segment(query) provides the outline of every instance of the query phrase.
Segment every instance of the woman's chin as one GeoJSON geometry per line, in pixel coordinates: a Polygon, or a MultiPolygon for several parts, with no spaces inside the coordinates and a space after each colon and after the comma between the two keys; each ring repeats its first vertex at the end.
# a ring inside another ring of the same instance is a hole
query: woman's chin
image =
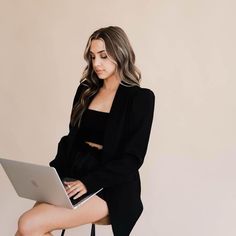
{"type": "Polygon", "coordinates": [[[103,76],[100,76],[98,75],[97,77],[102,80],[103,80],[107,79],[103,76]]]}

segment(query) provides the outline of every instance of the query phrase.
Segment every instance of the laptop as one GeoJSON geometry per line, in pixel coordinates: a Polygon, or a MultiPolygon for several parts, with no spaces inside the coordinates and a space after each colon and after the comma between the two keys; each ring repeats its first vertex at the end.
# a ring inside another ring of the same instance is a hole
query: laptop
{"type": "Polygon", "coordinates": [[[102,190],[102,188],[95,192],[91,193],[87,193],[83,195],[79,198],[74,200],[72,196],[70,199],[61,180],[55,168],[53,167],[29,163],[12,160],[0,158],[0,162],[3,168],[11,182],[15,190],[19,196],[25,198],[33,200],[40,202],[44,202],[58,206],[67,208],[74,209],[78,207],[87,201],[92,197],[102,190]]]}

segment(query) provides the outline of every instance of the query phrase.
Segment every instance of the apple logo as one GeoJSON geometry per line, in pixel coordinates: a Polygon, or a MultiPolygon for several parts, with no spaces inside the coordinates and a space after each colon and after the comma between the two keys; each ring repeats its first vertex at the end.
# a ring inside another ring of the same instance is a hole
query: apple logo
{"type": "Polygon", "coordinates": [[[37,188],[39,187],[37,183],[35,182],[37,181],[31,180],[32,185],[37,188]]]}

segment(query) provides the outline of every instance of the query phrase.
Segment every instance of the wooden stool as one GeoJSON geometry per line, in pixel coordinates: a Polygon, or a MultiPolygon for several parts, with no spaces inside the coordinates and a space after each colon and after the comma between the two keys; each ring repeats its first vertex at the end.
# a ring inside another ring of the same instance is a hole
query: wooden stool
{"type": "MultiPolygon", "coordinates": [[[[91,228],[91,232],[90,236],[95,236],[95,225],[108,225],[112,224],[110,222],[109,216],[107,216],[93,223],[92,224],[91,228]]],[[[65,233],[65,229],[63,229],[61,235],[62,236],[64,236],[65,233]]]]}

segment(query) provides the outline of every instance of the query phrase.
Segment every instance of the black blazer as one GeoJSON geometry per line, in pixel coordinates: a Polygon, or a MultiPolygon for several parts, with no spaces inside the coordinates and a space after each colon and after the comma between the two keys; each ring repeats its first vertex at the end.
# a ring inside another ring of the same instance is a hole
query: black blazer
{"type": "MultiPolygon", "coordinates": [[[[113,232],[115,236],[128,236],[142,212],[143,208],[142,202],[140,196],[141,190],[140,179],[138,170],[143,163],[147,148],[153,119],[155,95],[150,89],[142,88],[137,86],[129,87],[120,84],[115,95],[112,105],[105,134],[102,152],[102,167],[80,179],[85,185],[88,191],[95,191],[102,187],[104,188],[104,193],[109,210],[109,214],[113,232]]],[[[59,143],[56,158],[50,162],[50,166],[54,166],[61,177],[65,177],[69,173],[66,173],[66,159],[79,128],[70,126],[68,135],[62,137],[59,143]]],[[[81,93],[86,87],[81,83],[78,88],[73,102],[73,106],[78,100],[81,93]]],[[[89,99],[91,101],[95,95],[89,99]]]]}

